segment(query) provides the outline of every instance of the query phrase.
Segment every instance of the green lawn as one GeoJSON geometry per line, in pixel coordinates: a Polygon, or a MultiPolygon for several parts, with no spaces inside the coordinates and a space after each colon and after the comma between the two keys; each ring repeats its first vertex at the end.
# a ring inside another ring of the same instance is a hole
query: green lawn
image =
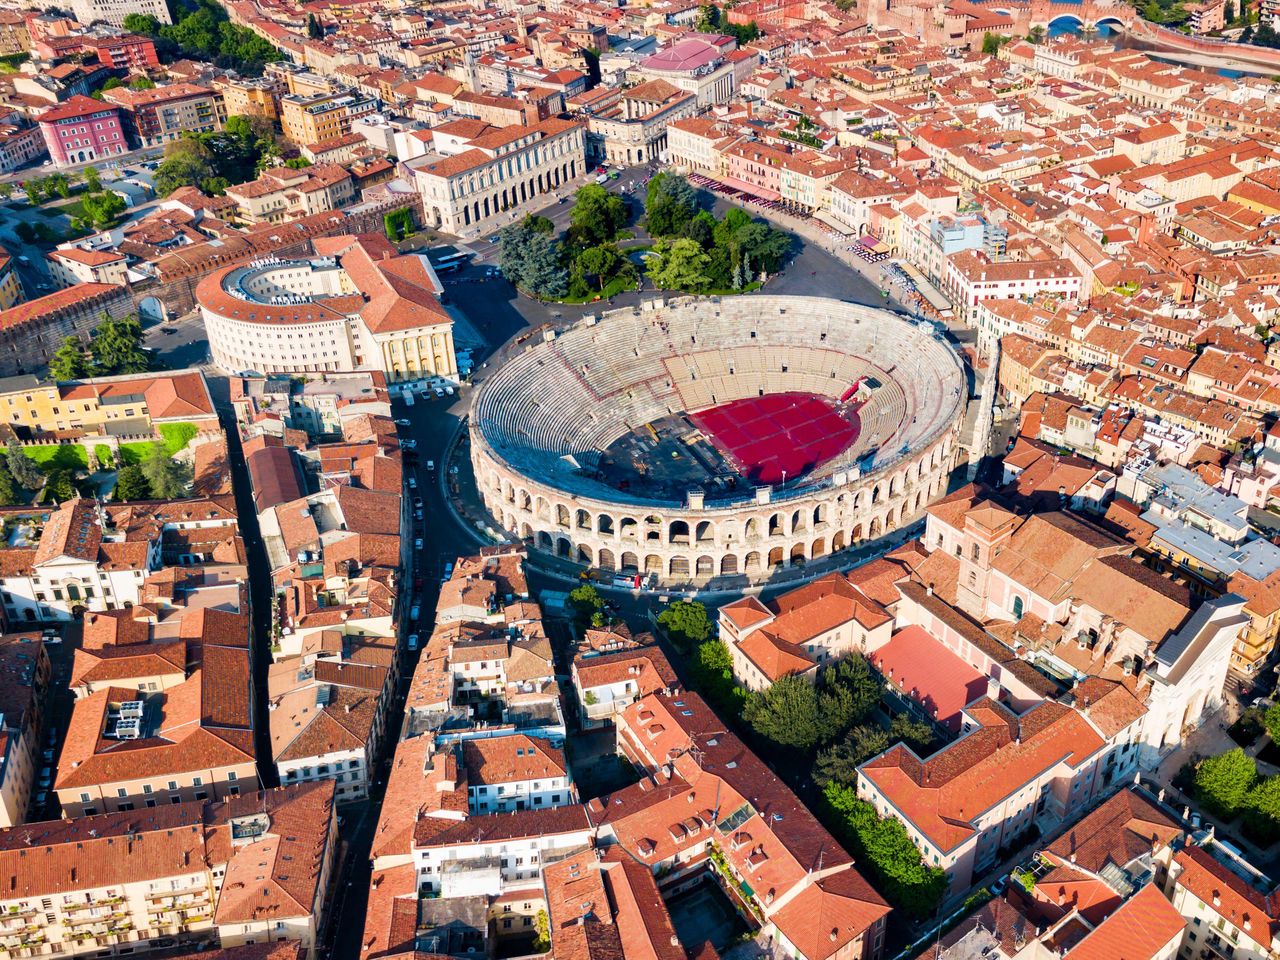
{"type": "Polygon", "coordinates": [[[196,435],[198,431],[194,424],[186,422],[166,424],[160,425],[159,430],[163,438],[166,452],[171,456],[185,448],[196,435]]]}
{"type": "Polygon", "coordinates": [[[43,216],[51,218],[62,215],[70,217],[83,217],[84,213],[82,201],[78,199],[61,206],[51,206],[47,205],[39,207],[37,212],[43,216]]]}
{"type": "Polygon", "coordinates": [[[603,300],[625,291],[635,289],[636,285],[635,281],[619,277],[605,285],[603,292],[592,292],[582,297],[567,297],[556,302],[567,304],[584,304],[592,302],[598,299],[603,300]]]}
{"type": "Polygon", "coordinates": [[[115,462],[110,448],[104,444],[94,446],[94,454],[99,466],[100,470],[110,470],[115,462]]]}
{"type": "MultiPolygon", "coordinates": [[[[184,449],[198,431],[196,425],[186,422],[159,425],[159,430],[166,453],[171,456],[184,449]]],[[[121,444],[119,448],[120,465],[142,463],[155,441],[141,441],[121,444]]]]}
{"type": "Polygon", "coordinates": [[[84,449],[78,445],[24,445],[24,452],[32,460],[45,469],[60,467],[74,469],[87,469],[88,461],[84,449]]]}

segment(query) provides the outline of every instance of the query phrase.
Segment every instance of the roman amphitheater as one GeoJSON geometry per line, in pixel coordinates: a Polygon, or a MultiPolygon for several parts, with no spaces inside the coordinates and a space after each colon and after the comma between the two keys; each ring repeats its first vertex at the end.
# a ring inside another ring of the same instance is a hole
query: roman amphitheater
{"type": "Polygon", "coordinates": [[[802,565],[882,536],[916,518],[944,490],[959,453],[957,441],[967,396],[965,371],[956,353],[933,327],[881,309],[821,298],[748,296],[731,298],[651,300],[640,306],[586,318],[557,335],[550,332],[507,360],[474,394],[470,420],[471,454],[477,487],[495,521],[537,551],[605,570],[652,575],[669,585],[762,582],[780,568],[802,565]]]}

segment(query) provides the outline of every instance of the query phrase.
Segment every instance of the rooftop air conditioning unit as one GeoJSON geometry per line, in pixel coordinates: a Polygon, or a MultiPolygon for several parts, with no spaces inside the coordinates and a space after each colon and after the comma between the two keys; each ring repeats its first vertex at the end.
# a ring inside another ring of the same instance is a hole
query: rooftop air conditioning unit
{"type": "Polygon", "coordinates": [[[116,725],[114,731],[115,738],[120,739],[137,739],[141,737],[141,721],[138,719],[131,719],[127,720],[119,720],[116,725]]]}
{"type": "Polygon", "coordinates": [[[119,715],[122,720],[141,720],[144,714],[144,702],[139,700],[123,702],[120,707],[119,715]]]}

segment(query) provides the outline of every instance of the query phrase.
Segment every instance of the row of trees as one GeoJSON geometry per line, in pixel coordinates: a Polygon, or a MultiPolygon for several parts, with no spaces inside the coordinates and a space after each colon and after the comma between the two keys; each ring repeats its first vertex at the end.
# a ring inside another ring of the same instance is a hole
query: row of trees
{"type": "Polygon", "coordinates": [[[945,893],[947,882],[944,871],[940,867],[927,865],[901,822],[894,818],[880,818],[872,805],[858,798],[853,787],[832,782],[823,789],[823,803],[828,824],[836,835],[853,854],[860,868],[869,868],[878,882],[877,886],[894,905],[918,918],[929,916],[945,893]]]}
{"type": "Polygon", "coordinates": [[[752,42],[760,37],[760,32],[755,22],[751,21],[744,25],[740,25],[732,23],[722,15],[720,8],[713,4],[708,3],[702,5],[699,9],[699,20],[697,26],[698,30],[705,33],[717,33],[734,37],[740,45],[752,42]]]}
{"type": "Polygon", "coordinates": [[[649,181],[646,199],[646,226],[655,242],[646,272],[656,287],[694,293],[713,291],[740,291],[749,286],[757,274],[775,272],[780,268],[792,242],[790,235],[752,217],[740,208],[732,207],[721,221],[701,207],[698,195],[683,176],[662,172],[649,181]]]}
{"type": "Polygon", "coordinates": [[[266,63],[283,59],[283,55],[267,41],[249,29],[230,22],[224,8],[214,0],[197,0],[194,6],[181,9],[174,24],[162,25],[154,16],[146,14],[128,14],[122,23],[126,30],[151,37],[157,41],[157,50],[167,59],[179,55],[213,62],[220,67],[230,67],[247,76],[260,76],[266,63]]]}
{"type": "Polygon", "coordinates": [[[899,821],[879,818],[871,806],[856,798],[856,766],[897,742],[905,742],[923,756],[934,746],[934,732],[930,724],[897,714],[886,730],[871,719],[883,695],[883,684],[862,657],[855,654],[823,669],[815,683],[792,675],[775,682],[766,691],[747,693],[734,677],[729,647],[713,636],[714,628],[703,604],[679,600],[666,607],[656,619],[665,634],[677,647],[693,651],[688,663],[690,684],[722,715],[742,722],[779,757],[811,756],[819,748],[812,769],[799,774],[823,789],[820,813],[831,830],[880,881],[879,887],[897,907],[917,917],[928,916],[946,891],[944,871],[926,865],[899,821]]]}
{"type": "Polygon", "coordinates": [[[68,336],[50,361],[49,372],[51,378],[58,381],[75,380],[93,376],[105,376],[145,372],[151,369],[151,358],[142,347],[143,333],[138,317],[131,315],[115,320],[104,314],[102,321],[93,331],[90,342],[86,345],[78,337],[68,336]]]}
{"type": "Polygon", "coordinates": [[[154,178],[157,194],[164,197],[183,186],[196,186],[211,195],[221,195],[228,186],[253,180],[261,170],[277,160],[281,149],[271,121],[265,118],[235,115],[228,118],[222,131],[206,133],[187,133],[165,146],[164,159],[156,169],[154,178]]]}

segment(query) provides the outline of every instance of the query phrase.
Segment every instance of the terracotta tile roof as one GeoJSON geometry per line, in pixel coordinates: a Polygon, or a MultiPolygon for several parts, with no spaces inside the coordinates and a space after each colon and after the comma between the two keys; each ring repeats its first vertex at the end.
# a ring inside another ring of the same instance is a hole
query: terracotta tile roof
{"type": "Polygon", "coordinates": [[[1257,889],[1215,858],[1209,851],[1199,846],[1188,846],[1175,855],[1176,882],[1238,929],[1249,923],[1248,936],[1267,947],[1280,935],[1280,889],[1267,894],[1257,889]]]}
{"type": "Polygon", "coordinates": [[[467,740],[463,742],[463,756],[469,784],[490,785],[539,779],[564,777],[568,770],[563,752],[525,734],[467,740]]]}
{"type": "Polygon", "coordinates": [[[860,775],[871,781],[901,814],[942,851],[952,850],[975,832],[971,822],[985,811],[1061,763],[1077,768],[1104,747],[1104,741],[1078,712],[1055,702],[1041,702],[1019,718],[995,701],[982,700],[967,712],[980,726],[924,761],[900,744],[860,766],[860,775]]]}
{"type": "Polygon", "coordinates": [[[1169,955],[1171,942],[1181,938],[1186,921],[1152,882],[1138,892],[1066,954],[1064,960],[1151,960],[1169,955]]]}
{"type": "Polygon", "coordinates": [[[1124,867],[1152,850],[1153,841],[1168,846],[1183,833],[1182,828],[1154,804],[1132,789],[1125,789],[1117,793],[1096,809],[1075,822],[1043,849],[1042,854],[1061,864],[1071,864],[1095,874],[1109,863],[1124,867]]]}
{"type": "MultiPolygon", "coordinates": [[[[850,866],[808,885],[771,918],[777,927],[805,960],[826,960],[868,932],[872,926],[886,918],[891,908],[854,867],[850,866]]],[[[870,953],[870,944],[863,948],[870,953]]]]}

